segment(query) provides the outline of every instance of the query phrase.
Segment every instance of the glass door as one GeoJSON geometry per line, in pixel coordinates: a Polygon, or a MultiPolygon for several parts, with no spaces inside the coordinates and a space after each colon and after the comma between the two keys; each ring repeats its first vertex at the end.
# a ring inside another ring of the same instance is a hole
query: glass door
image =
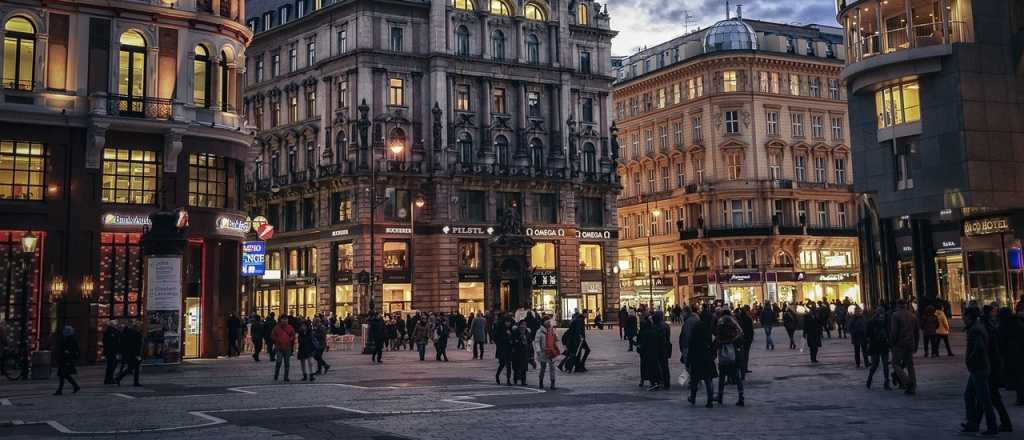
{"type": "Polygon", "coordinates": [[[200,355],[200,326],[201,322],[200,309],[200,298],[191,297],[186,299],[186,304],[184,324],[185,342],[185,358],[198,358],[200,355]]]}

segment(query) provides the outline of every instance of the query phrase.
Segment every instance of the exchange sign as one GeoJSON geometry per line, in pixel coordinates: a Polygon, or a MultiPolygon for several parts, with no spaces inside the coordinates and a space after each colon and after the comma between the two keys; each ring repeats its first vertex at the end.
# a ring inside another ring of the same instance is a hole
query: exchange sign
{"type": "Polygon", "coordinates": [[[242,259],[241,263],[242,269],[242,275],[251,276],[261,276],[265,274],[266,248],[266,242],[262,241],[245,241],[242,245],[242,259]]]}

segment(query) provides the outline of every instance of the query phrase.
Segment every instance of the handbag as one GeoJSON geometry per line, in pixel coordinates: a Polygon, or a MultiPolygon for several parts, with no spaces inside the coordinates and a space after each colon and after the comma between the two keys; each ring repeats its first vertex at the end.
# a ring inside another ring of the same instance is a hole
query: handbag
{"type": "Polygon", "coordinates": [[[684,369],[678,376],[677,380],[679,385],[685,387],[687,384],[689,380],[689,373],[684,369]]]}
{"type": "Polygon", "coordinates": [[[734,344],[723,344],[719,349],[719,360],[720,364],[725,365],[730,365],[735,364],[736,360],[736,350],[734,344]]]}

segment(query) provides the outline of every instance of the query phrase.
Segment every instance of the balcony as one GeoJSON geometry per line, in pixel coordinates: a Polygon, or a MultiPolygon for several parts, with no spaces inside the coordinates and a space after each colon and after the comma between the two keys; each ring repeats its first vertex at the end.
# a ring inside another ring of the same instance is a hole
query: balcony
{"type": "Polygon", "coordinates": [[[857,228],[850,226],[817,225],[807,227],[807,234],[814,236],[830,236],[853,237],[857,237],[857,228]]]}
{"type": "Polygon", "coordinates": [[[771,224],[767,223],[748,223],[750,224],[728,225],[720,225],[705,228],[704,237],[711,238],[726,237],[749,236],[754,236],[771,235],[773,229],[771,224]]]}
{"type": "Polygon", "coordinates": [[[972,23],[965,20],[971,17],[970,0],[947,0],[925,3],[918,0],[852,0],[845,2],[849,6],[840,11],[838,21],[844,25],[849,36],[848,59],[851,64],[903,51],[932,46],[940,46],[973,41],[972,23]],[[914,11],[909,18],[907,12],[914,11]]]}
{"type": "Polygon", "coordinates": [[[280,186],[285,186],[289,184],[289,176],[287,175],[279,175],[273,177],[273,186],[282,187],[280,186]]]}
{"type": "Polygon", "coordinates": [[[295,184],[296,183],[303,183],[307,181],[307,173],[304,169],[300,171],[295,171],[291,173],[291,183],[295,184]]]}
{"type": "Polygon", "coordinates": [[[138,118],[167,120],[171,119],[172,113],[172,101],[168,99],[148,97],[141,97],[111,94],[106,96],[106,113],[111,116],[138,118]]]}

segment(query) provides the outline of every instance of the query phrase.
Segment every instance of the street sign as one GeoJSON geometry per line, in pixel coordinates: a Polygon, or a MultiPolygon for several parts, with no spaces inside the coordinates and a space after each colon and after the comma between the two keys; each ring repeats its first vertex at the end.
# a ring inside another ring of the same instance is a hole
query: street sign
{"type": "Polygon", "coordinates": [[[273,226],[268,223],[264,223],[257,227],[256,230],[258,237],[262,240],[269,240],[273,236],[274,230],[273,226]]]}
{"type": "Polygon", "coordinates": [[[265,274],[266,248],[266,241],[245,241],[242,245],[242,259],[241,263],[242,275],[247,276],[261,276],[265,274]]]}

